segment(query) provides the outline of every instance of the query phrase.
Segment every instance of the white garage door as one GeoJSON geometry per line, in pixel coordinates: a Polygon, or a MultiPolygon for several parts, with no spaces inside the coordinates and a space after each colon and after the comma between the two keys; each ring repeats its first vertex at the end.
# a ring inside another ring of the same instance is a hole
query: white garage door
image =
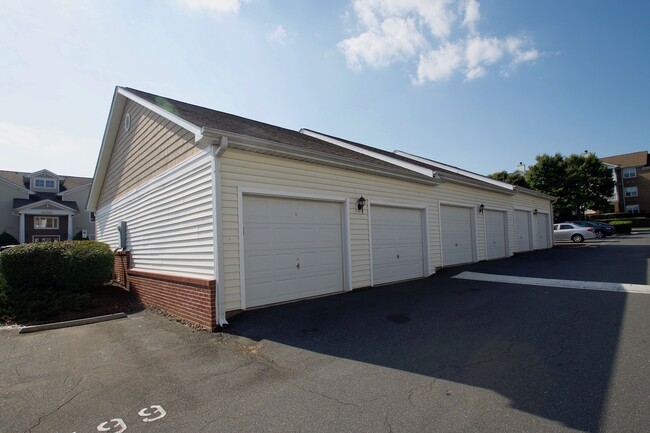
{"type": "Polygon", "coordinates": [[[516,244],[517,252],[523,252],[531,250],[531,246],[530,213],[527,211],[515,210],[515,225],[517,242],[516,244]]]}
{"type": "Polygon", "coordinates": [[[506,212],[490,210],[484,210],[485,220],[485,227],[486,249],[487,260],[502,258],[507,256],[506,239],[506,212]]]}
{"type": "Polygon", "coordinates": [[[443,266],[448,266],[458,264],[474,262],[473,240],[472,208],[469,208],[445,205],[441,205],[440,209],[441,215],[441,233],[442,255],[442,262],[443,266]]]}
{"type": "Polygon", "coordinates": [[[255,196],[245,196],[243,203],[244,243],[245,301],[247,308],[336,292],[343,290],[343,275],[341,205],[337,203],[255,196]]]}
{"type": "Polygon", "coordinates": [[[424,260],[423,247],[424,237],[422,223],[422,210],[388,207],[372,206],[371,213],[372,261],[373,284],[381,284],[422,277],[424,276],[424,260]]]}
{"type": "Polygon", "coordinates": [[[538,247],[539,249],[550,248],[549,229],[549,222],[548,214],[540,213],[537,216],[537,225],[538,247]]]}

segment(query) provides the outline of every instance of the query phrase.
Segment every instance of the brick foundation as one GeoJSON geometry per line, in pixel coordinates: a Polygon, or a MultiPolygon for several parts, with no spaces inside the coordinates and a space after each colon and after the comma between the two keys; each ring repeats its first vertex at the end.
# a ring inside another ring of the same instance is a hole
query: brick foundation
{"type": "Polygon", "coordinates": [[[216,280],[157,273],[157,272],[129,269],[130,263],[130,252],[116,252],[115,261],[115,269],[116,279],[126,286],[128,290],[135,293],[143,304],[156,307],[179,318],[196,324],[206,329],[212,330],[216,329],[216,313],[215,300],[216,280]]]}

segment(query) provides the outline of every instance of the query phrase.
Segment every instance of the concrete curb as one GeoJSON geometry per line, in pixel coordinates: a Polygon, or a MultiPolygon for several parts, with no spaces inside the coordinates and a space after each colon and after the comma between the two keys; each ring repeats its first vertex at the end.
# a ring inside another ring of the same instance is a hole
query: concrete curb
{"type": "Polygon", "coordinates": [[[107,315],[99,316],[89,318],[66,321],[39,325],[27,326],[20,329],[19,334],[30,333],[48,330],[64,328],[102,322],[119,319],[127,318],[127,316],[124,312],[107,315]]]}

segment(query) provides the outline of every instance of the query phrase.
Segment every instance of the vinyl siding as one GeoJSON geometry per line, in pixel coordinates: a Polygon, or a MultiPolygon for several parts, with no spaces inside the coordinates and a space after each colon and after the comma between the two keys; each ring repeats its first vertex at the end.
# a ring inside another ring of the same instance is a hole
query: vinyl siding
{"type": "Polygon", "coordinates": [[[28,199],[29,195],[18,191],[18,190],[0,182],[0,234],[4,231],[13,236],[17,241],[19,238],[19,231],[20,217],[18,216],[12,215],[13,203],[13,198],[28,199]]]}
{"type": "Polygon", "coordinates": [[[127,245],[132,254],[132,262],[135,269],[210,278],[214,277],[213,220],[212,197],[211,156],[207,153],[201,153],[138,189],[99,209],[96,213],[97,240],[108,243],[113,249],[118,248],[118,233],[116,227],[122,220],[127,222],[127,245]]]}
{"type": "MultiPolygon", "coordinates": [[[[384,203],[401,204],[408,206],[433,206],[436,187],[316,164],[285,159],[232,149],[228,149],[221,158],[223,238],[224,244],[225,303],[227,311],[240,308],[241,289],[240,278],[239,217],[238,213],[239,188],[272,191],[279,195],[302,194],[332,197],[350,200],[349,213],[352,289],[370,286],[370,253],[368,212],[361,213],[357,210],[356,201],[362,195],[368,200],[371,207],[373,201],[384,203]]],[[[437,238],[437,229],[432,216],[437,212],[432,212],[429,208],[429,239],[437,238]]],[[[436,264],[431,262],[432,270],[436,264]]]]}
{"type": "Polygon", "coordinates": [[[199,152],[201,148],[194,144],[194,135],[172,122],[136,103],[129,100],[122,114],[119,130],[112,152],[104,181],[101,189],[98,209],[103,207],[181,163],[199,152]],[[130,113],[131,123],[129,131],[125,131],[124,124],[126,113],[130,113]]]}

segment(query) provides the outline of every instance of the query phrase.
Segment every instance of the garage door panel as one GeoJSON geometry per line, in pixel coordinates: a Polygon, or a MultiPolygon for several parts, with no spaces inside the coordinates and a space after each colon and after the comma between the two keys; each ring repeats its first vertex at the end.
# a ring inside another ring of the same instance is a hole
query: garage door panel
{"type": "Polygon", "coordinates": [[[507,215],[505,211],[484,210],[485,224],[486,250],[487,260],[502,258],[507,257],[506,227],[507,215]]]}
{"type": "Polygon", "coordinates": [[[442,248],[443,266],[447,266],[472,262],[474,260],[473,232],[473,224],[471,216],[472,209],[456,206],[443,205],[440,207],[441,217],[441,240],[442,248]]]}
{"type": "Polygon", "coordinates": [[[517,252],[525,252],[531,250],[530,223],[530,213],[527,211],[520,211],[518,210],[514,212],[516,216],[515,225],[517,241],[516,242],[517,248],[517,252]]]}
{"type": "Polygon", "coordinates": [[[373,206],[371,210],[372,265],[373,279],[373,284],[382,284],[416,278],[424,276],[424,233],[422,221],[423,210],[373,206]]]}
{"type": "Polygon", "coordinates": [[[250,307],[286,301],[341,291],[343,290],[342,232],[341,207],[340,203],[268,197],[244,196],[244,249],[245,293],[246,305],[250,307]]]}

